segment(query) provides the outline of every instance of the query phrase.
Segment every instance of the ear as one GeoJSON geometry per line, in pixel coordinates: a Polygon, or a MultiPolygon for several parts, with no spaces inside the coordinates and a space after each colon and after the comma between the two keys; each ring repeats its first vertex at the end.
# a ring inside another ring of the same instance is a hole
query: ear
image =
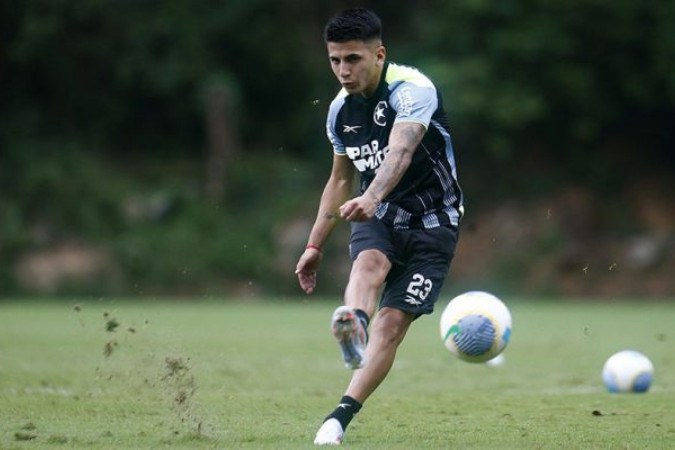
{"type": "Polygon", "coordinates": [[[377,48],[376,55],[377,61],[376,61],[378,66],[382,66],[384,63],[386,56],[386,48],[382,45],[381,45],[377,48]]]}

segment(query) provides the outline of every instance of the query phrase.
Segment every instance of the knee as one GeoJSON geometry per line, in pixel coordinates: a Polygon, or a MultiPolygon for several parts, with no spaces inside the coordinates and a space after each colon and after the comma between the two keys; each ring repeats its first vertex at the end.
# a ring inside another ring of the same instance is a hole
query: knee
{"type": "Polygon", "coordinates": [[[376,284],[382,284],[391,266],[391,265],[386,256],[380,252],[375,250],[368,250],[359,254],[352,268],[352,277],[360,277],[372,281],[376,284]]]}
{"type": "Polygon", "coordinates": [[[383,308],[378,314],[377,318],[374,322],[371,332],[371,337],[378,336],[384,341],[389,344],[398,345],[403,339],[412,321],[412,316],[402,311],[390,308],[383,308]]]}

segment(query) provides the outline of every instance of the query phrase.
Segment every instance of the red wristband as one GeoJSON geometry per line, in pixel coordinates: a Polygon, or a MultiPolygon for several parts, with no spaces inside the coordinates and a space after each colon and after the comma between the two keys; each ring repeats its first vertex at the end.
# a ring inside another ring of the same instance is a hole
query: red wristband
{"type": "Polygon", "coordinates": [[[320,253],[322,253],[322,250],[320,246],[313,244],[308,244],[306,247],[306,249],[312,249],[316,250],[320,253]]]}

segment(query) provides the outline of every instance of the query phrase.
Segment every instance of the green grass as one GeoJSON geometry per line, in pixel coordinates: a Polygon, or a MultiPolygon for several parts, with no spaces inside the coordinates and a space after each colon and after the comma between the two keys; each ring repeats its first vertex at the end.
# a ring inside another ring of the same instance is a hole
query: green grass
{"type": "MultiPolygon", "coordinates": [[[[0,305],[0,449],[85,448],[89,449],[214,448],[288,449],[313,448],[312,438],[323,417],[334,407],[349,380],[329,331],[329,316],[338,301],[303,301],[80,301],[71,303],[3,301],[0,305]]],[[[441,304],[433,316],[419,319],[413,326],[386,381],[367,403],[349,428],[344,447],[370,449],[497,449],[666,449],[675,444],[675,330],[675,302],[562,302],[507,299],[514,319],[514,332],[502,367],[493,368],[456,361],[441,345],[438,327],[441,304]],[[655,381],[647,394],[608,394],[599,379],[602,366],[612,352],[631,347],[645,352],[655,365],[655,381]]]]}

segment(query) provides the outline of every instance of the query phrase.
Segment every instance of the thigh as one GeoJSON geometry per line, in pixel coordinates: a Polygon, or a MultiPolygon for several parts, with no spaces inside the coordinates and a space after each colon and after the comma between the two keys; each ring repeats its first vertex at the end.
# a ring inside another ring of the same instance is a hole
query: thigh
{"type": "Polygon", "coordinates": [[[364,251],[373,249],[378,250],[387,256],[390,262],[394,260],[395,248],[393,244],[391,232],[379,219],[375,218],[365,222],[352,222],[351,227],[351,234],[349,247],[351,260],[355,261],[360,253],[364,251]]]}
{"type": "Polygon", "coordinates": [[[423,314],[431,314],[449,270],[457,242],[457,230],[443,226],[429,230],[413,230],[408,238],[406,256],[401,264],[394,264],[387,278],[387,283],[381,300],[380,307],[392,307],[409,313],[417,317],[423,314]]]}

